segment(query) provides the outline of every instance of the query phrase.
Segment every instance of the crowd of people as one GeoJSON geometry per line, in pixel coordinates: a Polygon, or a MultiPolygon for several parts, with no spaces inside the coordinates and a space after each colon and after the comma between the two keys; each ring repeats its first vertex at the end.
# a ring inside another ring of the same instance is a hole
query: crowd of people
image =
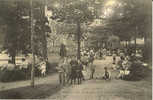
{"type": "Polygon", "coordinates": [[[131,65],[137,61],[138,63],[138,61],[140,62],[142,61],[138,58],[142,58],[142,52],[140,52],[142,50],[138,50],[140,51],[135,53],[137,54],[134,53],[136,52],[133,52],[125,50],[118,49],[118,50],[113,51],[112,57],[113,63],[112,68],[115,70],[119,71],[119,73],[116,78],[119,79],[126,79],[131,76],[131,74],[133,67],[132,69],[133,65],[131,65]],[[118,55],[119,59],[117,61],[116,58],[118,55]],[[138,54],[139,56],[139,57],[137,56],[138,54]]]}
{"type": "MultiPolygon", "coordinates": [[[[111,56],[112,58],[112,69],[120,73],[115,77],[118,79],[123,79],[129,76],[131,72],[132,60],[134,60],[135,54],[132,52],[126,50],[120,49],[111,50],[104,48],[98,50],[90,49],[86,49],[81,51],[81,57],[83,59],[76,59],[78,58],[74,56],[72,57],[63,57],[60,61],[57,69],[58,69],[59,74],[59,78],[60,84],[64,84],[63,85],[67,83],[75,84],[76,82],[79,84],[81,84],[82,80],[85,80],[84,76],[86,73],[88,68],[89,72],[90,71],[88,75],[90,80],[94,78],[95,68],[95,64],[94,66],[93,62],[95,59],[100,59],[105,60],[106,56],[111,56]]],[[[109,80],[111,79],[111,71],[109,71],[109,68],[105,67],[104,68],[104,72],[102,76],[102,79],[109,80]]]]}
{"type": "Polygon", "coordinates": [[[124,79],[124,77],[128,76],[130,73],[130,68],[132,64],[131,60],[131,58],[132,60],[131,55],[126,55],[124,51],[117,52],[119,53],[117,54],[116,54],[115,50],[113,53],[113,57],[112,55],[113,59],[113,68],[114,70],[118,70],[119,72],[118,76],[116,78],[120,79],[124,79]],[[116,60],[116,56],[118,55],[119,56],[119,60],[117,62],[116,60]]]}
{"type": "MultiPolygon", "coordinates": [[[[93,63],[95,59],[106,59],[104,58],[108,55],[110,55],[110,51],[109,53],[105,48],[103,49],[101,49],[96,52],[94,49],[86,49],[81,51],[81,57],[82,55],[81,59],[77,59],[77,57],[75,56],[68,57],[65,55],[63,56],[62,53],[60,53],[61,58],[58,65],[57,69],[59,73],[59,83],[63,85],[65,85],[67,83],[74,84],[79,83],[77,84],[81,84],[82,80],[85,80],[85,76],[83,75],[88,75],[89,80],[94,78],[95,69],[95,65],[93,63]]],[[[106,69],[108,68],[104,68],[105,72],[103,76],[103,78],[107,80],[107,78],[109,79],[111,75],[110,76],[110,72],[106,69]]],[[[67,53],[64,52],[63,54],[65,54],[67,53]]],[[[61,49],[60,51],[62,51],[61,49]]],[[[64,51],[66,50],[62,50],[64,51]]]]}
{"type": "MultiPolygon", "coordinates": [[[[138,60],[134,57],[136,56],[140,57],[142,53],[142,51],[137,49],[136,54],[128,50],[120,49],[116,49],[112,50],[104,48],[101,48],[97,50],[93,48],[82,49],[80,53],[81,53],[81,59],[79,59],[75,56],[68,56],[67,53],[66,46],[63,44],[62,43],[60,50],[60,54],[59,52],[60,57],[58,65],[56,69],[58,70],[59,74],[59,83],[63,85],[68,84],[81,84],[83,80],[88,79],[93,79],[95,76],[96,78],[98,77],[94,75],[96,71],[95,72],[95,67],[96,67],[93,63],[95,59],[104,60],[106,60],[106,56],[108,56],[112,57],[112,64],[110,64],[112,69],[120,73],[116,76],[114,76],[118,79],[124,79],[130,75],[131,73],[132,62],[138,60]]],[[[38,60],[36,66],[37,68],[39,73],[42,77],[46,76],[47,67],[47,63],[48,59],[44,59],[41,57],[37,57],[39,58],[39,62],[38,60]]],[[[109,80],[111,79],[111,75],[110,66],[109,67],[103,66],[104,67],[103,71],[105,72],[100,75],[100,79],[109,80]]],[[[29,66],[29,62],[25,59],[22,59],[22,63],[19,67],[19,69],[24,71],[26,73],[30,72],[29,66]]],[[[7,67],[11,69],[15,68],[14,65],[9,62],[8,65],[10,67],[7,67]]],[[[1,67],[1,71],[2,70],[8,66],[3,66],[5,67],[1,67]]]]}

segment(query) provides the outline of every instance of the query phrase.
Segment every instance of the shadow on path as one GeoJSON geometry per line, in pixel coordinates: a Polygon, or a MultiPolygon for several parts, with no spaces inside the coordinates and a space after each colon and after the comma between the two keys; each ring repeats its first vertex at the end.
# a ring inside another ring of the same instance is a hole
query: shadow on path
{"type": "Polygon", "coordinates": [[[12,89],[7,90],[3,91],[0,92],[0,99],[40,99],[45,98],[52,95],[56,93],[62,89],[58,83],[58,85],[56,84],[42,84],[40,85],[36,85],[35,88],[30,87],[30,86],[18,88],[12,89]]]}

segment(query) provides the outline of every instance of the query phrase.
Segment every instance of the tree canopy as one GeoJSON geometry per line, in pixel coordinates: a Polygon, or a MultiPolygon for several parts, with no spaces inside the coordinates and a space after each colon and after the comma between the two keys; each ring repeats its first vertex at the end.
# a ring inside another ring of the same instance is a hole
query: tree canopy
{"type": "MultiPolygon", "coordinates": [[[[14,64],[15,62],[15,58],[16,54],[20,52],[23,54],[31,53],[31,25],[30,21],[31,15],[31,6],[29,1],[24,0],[22,1],[14,0],[12,1],[1,1],[2,6],[0,8],[0,14],[1,12],[2,16],[0,16],[3,20],[3,21],[1,24],[8,26],[6,28],[5,36],[4,40],[5,40],[4,44],[4,48],[8,50],[8,52],[12,58],[14,64]]],[[[37,48],[34,52],[38,55],[45,55],[46,57],[46,51],[44,51],[47,46],[46,45],[46,32],[50,32],[51,31],[49,27],[46,24],[47,21],[45,17],[44,16],[44,5],[39,2],[35,2],[36,5],[33,5],[33,11],[34,9],[36,13],[34,13],[34,18],[36,21],[34,29],[35,31],[35,40],[34,38],[35,43],[39,43],[37,44],[39,45],[35,44],[35,48],[37,48]],[[38,47],[42,49],[39,51],[38,47]],[[36,9],[39,8],[41,9],[36,9]],[[39,4],[36,4],[37,3],[39,4]],[[38,41],[40,42],[37,42],[38,41]],[[40,45],[41,44],[43,45],[40,45]]]]}

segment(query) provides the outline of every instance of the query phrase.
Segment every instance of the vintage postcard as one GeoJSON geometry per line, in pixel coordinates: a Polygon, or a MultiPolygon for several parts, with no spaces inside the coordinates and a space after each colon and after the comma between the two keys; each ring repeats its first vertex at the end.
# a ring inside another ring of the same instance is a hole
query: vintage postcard
{"type": "Polygon", "coordinates": [[[152,22],[152,0],[0,0],[0,99],[39,99],[62,100],[152,100],[152,29],[153,31],[152,22]]]}

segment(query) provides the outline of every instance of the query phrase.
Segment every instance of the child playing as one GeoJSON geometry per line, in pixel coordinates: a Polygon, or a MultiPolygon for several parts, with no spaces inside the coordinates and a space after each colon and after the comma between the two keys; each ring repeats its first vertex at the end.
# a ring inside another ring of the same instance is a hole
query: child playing
{"type": "Polygon", "coordinates": [[[105,69],[102,79],[108,80],[111,79],[111,74],[108,70],[107,67],[104,67],[104,71],[105,69]]]}

